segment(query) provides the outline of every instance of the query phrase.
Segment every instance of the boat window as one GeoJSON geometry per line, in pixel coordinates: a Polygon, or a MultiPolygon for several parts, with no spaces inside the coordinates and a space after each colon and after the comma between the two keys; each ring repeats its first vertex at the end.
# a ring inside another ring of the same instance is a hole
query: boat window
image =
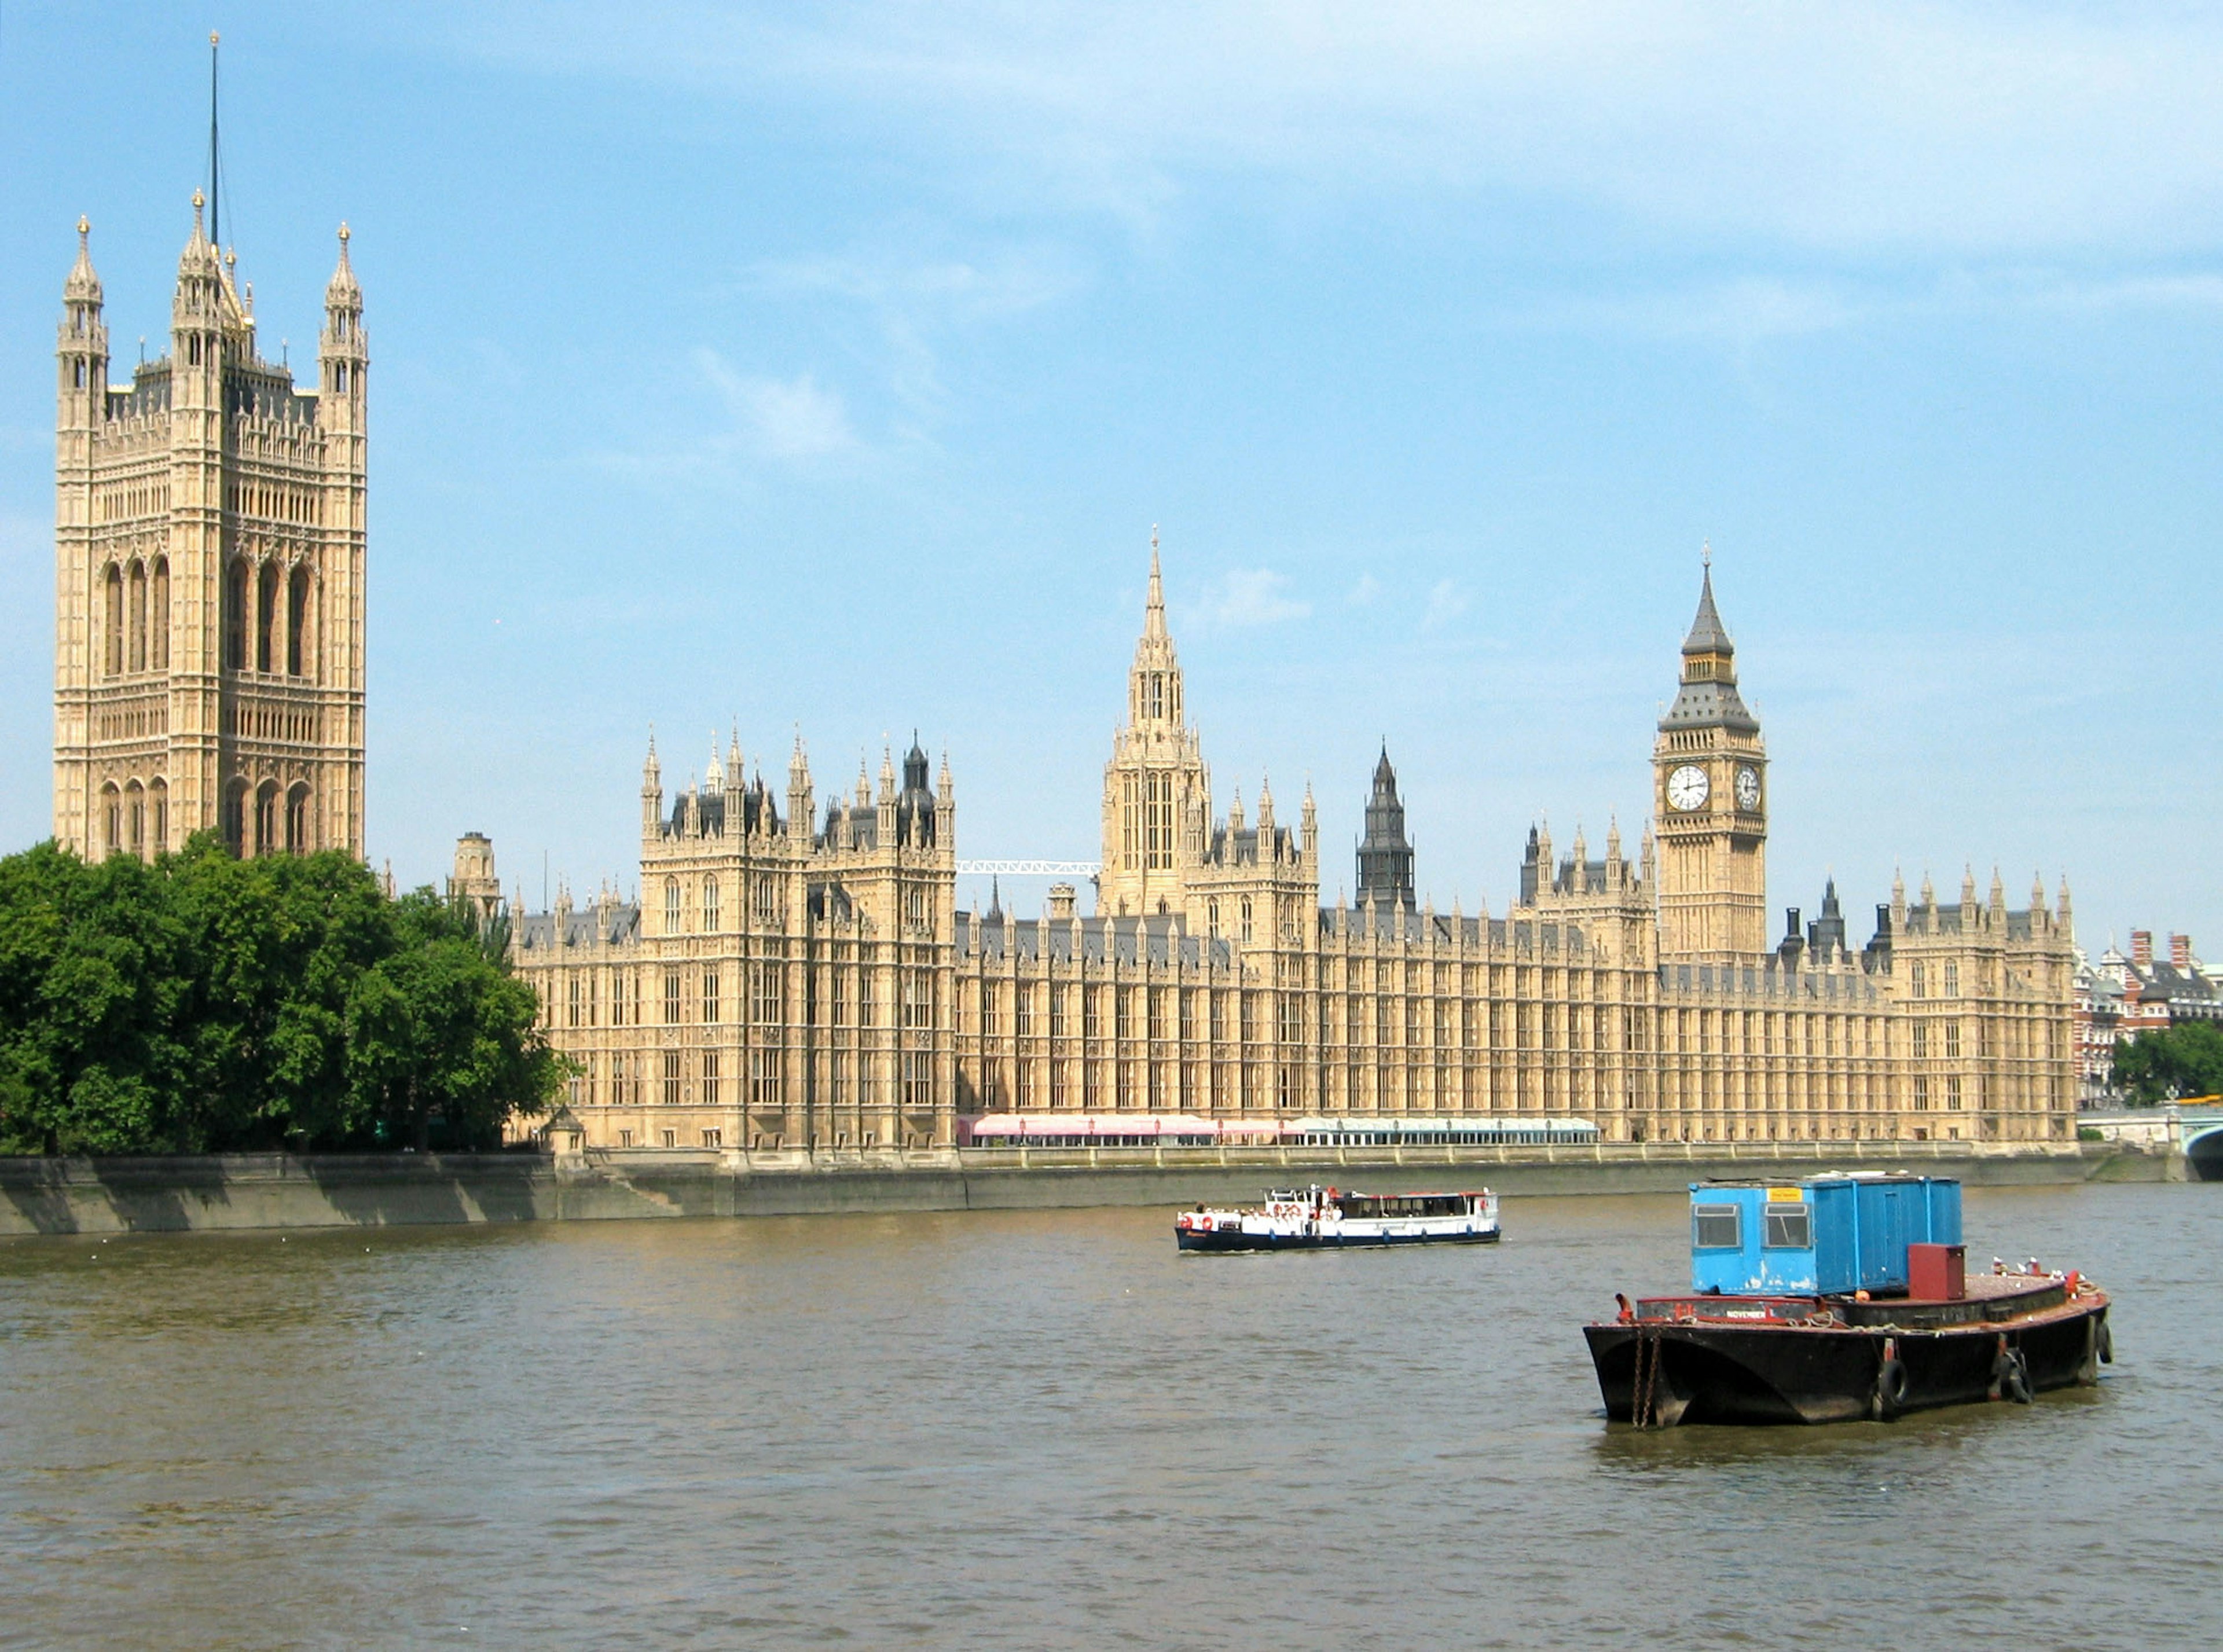
{"type": "Polygon", "coordinates": [[[1741,1207],[1735,1204],[1701,1204],[1693,1207],[1694,1229],[1694,1245],[1698,1248],[1741,1248],[1741,1207]]]}
{"type": "Polygon", "coordinates": [[[1798,1205],[1771,1205],[1766,1208],[1764,1243],[1766,1247],[1803,1249],[1812,1248],[1811,1208],[1803,1203],[1798,1205]]]}

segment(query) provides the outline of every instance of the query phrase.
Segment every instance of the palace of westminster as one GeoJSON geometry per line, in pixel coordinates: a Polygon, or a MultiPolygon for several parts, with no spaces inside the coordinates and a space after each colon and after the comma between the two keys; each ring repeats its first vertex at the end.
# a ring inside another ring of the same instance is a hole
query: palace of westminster
{"type": "MultiPolygon", "coordinates": [[[[698,786],[667,796],[652,741],[640,791],[639,901],[557,900],[545,914],[503,899],[485,838],[459,843],[450,893],[508,920],[514,966],[539,991],[548,1036],[576,1066],[561,1127],[585,1147],[876,1150],[953,1145],[967,1119],[992,1112],[1190,1115],[1225,1121],[1409,1115],[1590,1120],[1607,1141],[2051,1140],[2074,1137],[2072,938],[2068,889],[2011,910],[1998,877],[1950,901],[1897,887],[1856,950],[1831,887],[1816,919],[1771,945],[1766,920],[1767,757],[1706,576],[1653,750],[1653,819],[1634,857],[1532,832],[1503,915],[1423,905],[1387,752],[1373,772],[1353,903],[1324,907],[1313,799],[1284,826],[1268,790],[1219,814],[1165,612],[1155,543],[1143,626],[1105,776],[1093,911],[1061,884],[1036,918],[958,910],[954,782],[918,748],[821,801],[798,740],[782,795],[748,776],[737,744],[698,786]]],[[[367,341],[343,226],[312,386],[258,353],[252,292],[217,245],[198,196],[174,292],[169,351],[115,386],[85,225],[65,289],[58,354],[54,836],[79,854],[155,853],[211,828],[243,855],[334,848],[362,856],[367,341]]]]}

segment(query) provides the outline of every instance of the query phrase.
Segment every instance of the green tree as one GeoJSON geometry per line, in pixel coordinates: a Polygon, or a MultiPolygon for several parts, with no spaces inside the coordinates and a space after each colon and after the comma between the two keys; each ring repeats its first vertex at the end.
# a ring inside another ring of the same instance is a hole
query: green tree
{"type": "Polygon", "coordinates": [[[2189,1021],[2134,1037],[2116,1046],[2113,1063],[2114,1079],[2138,1105],[2151,1105],[2183,1097],[2223,1093],[2223,1026],[2206,1021],[2189,1021]]]}
{"type": "Polygon", "coordinates": [[[240,861],[205,835],[149,865],[121,855],[91,866],[50,844],[0,860],[0,1153],[133,1153],[419,1145],[497,1146],[507,1118],[546,1111],[569,1070],[537,1031],[535,996],[507,970],[506,925],[483,925],[425,890],[389,901],[365,868],[338,852],[240,861]]]}

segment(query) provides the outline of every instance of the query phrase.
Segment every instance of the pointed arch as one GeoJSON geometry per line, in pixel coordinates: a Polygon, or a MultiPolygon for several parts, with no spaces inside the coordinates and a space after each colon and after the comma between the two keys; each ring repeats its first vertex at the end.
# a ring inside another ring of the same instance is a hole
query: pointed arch
{"type": "Polygon", "coordinates": [[[311,581],[306,564],[296,564],[289,577],[287,626],[287,673],[297,677],[312,674],[315,666],[308,633],[311,619],[311,581]]]}
{"type": "Polygon", "coordinates": [[[152,854],[158,855],[167,851],[169,847],[168,831],[168,788],[165,778],[157,776],[148,785],[151,832],[150,846],[152,854]]]}
{"type": "Polygon", "coordinates": [[[223,650],[223,669],[237,671],[247,668],[247,624],[249,570],[245,561],[236,558],[228,565],[224,584],[223,650]]]}
{"type": "Polygon", "coordinates": [[[255,795],[254,853],[259,857],[274,852],[279,845],[279,788],[275,780],[265,780],[257,789],[255,795]]]}
{"type": "Polygon", "coordinates": [[[294,784],[287,794],[285,820],[285,847],[288,853],[301,854],[309,852],[312,846],[312,792],[308,784],[304,782],[294,784]]]}
{"type": "Polygon", "coordinates": [[[151,596],[149,652],[152,669],[167,671],[170,662],[170,572],[167,556],[158,556],[154,564],[151,596]]]}
{"type": "Polygon", "coordinates": [[[119,788],[112,781],[104,785],[100,796],[103,829],[103,854],[115,854],[123,845],[123,826],[122,794],[119,788]]]}
{"type": "Polygon", "coordinates": [[[275,632],[277,619],[279,575],[274,565],[266,561],[261,568],[257,580],[257,591],[255,669],[260,672],[270,672],[276,669],[275,632]]]}
{"type": "Polygon", "coordinates": [[[135,777],[124,788],[124,820],[126,845],[132,854],[143,857],[146,852],[147,830],[146,790],[135,777]]]}
{"type": "Polygon", "coordinates": [[[125,620],[123,579],[120,568],[112,562],[108,565],[104,578],[104,673],[110,676],[120,675],[124,669],[124,639],[125,620]]]}
{"type": "Polygon", "coordinates": [[[128,669],[133,672],[143,672],[148,666],[148,594],[147,572],[144,562],[134,557],[128,572],[127,633],[128,669]]]}
{"type": "Polygon", "coordinates": [[[235,777],[226,786],[221,816],[223,835],[226,845],[236,857],[243,858],[248,851],[246,835],[246,801],[248,784],[244,779],[235,777]]]}

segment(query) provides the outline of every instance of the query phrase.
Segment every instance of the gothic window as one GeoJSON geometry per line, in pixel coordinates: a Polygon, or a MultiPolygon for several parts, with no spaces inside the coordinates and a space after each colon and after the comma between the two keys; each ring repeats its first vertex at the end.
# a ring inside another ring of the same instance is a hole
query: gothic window
{"type": "Polygon", "coordinates": [[[1206,902],[1206,919],[1208,933],[1216,939],[1219,932],[1220,920],[1219,904],[1217,898],[1211,898],[1206,902]]]}
{"type": "Polygon", "coordinates": [[[1054,983],[1049,988],[1050,1036],[1055,1039],[1065,1037],[1068,1031],[1067,1009],[1068,989],[1054,983]]]}
{"type": "Polygon", "coordinates": [[[665,889],[665,931],[668,935],[681,933],[682,920],[681,889],[677,878],[667,878],[665,889]]]}
{"type": "Polygon", "coordinates": [[[702,928],[705,933],[715,933],[721,927],[721,884],[715,876],[705,878],[701,893],[702,928]]]}
{"type": "Polygon", "coordinates": [[[1114,1007],[1115,1036],[1122,1040],[1133,1036],[1133,1017],[1132,1009],[1134,989],[1127,987],[1114,989],[1114,1007]]]}
{"type": "Polygon", "coordinates": [[[926,898],[923,889],[915,887],[906,891],[906,920],[914,926],[923,926],[927,921],[926,898]]]}
{"type": "Polygon", "coordinates": [[[262,673],[274,670],[274,634],[277,619],[278,575],[274,567],[265,563],[257,580],[257,609],[255,638],[255,669],[262,673]]]}
{"type": "Polygon", "coordinates": [[[582,980],[576,973],[570,978],[568,991],[568,1025],[575,1028],[582,1025],[582,980]]]}
{"type": "Polygon", "coordinates": [[[753,966],[752,977],[753,988],[752,1019],[759,1027],[775,1027],[780,1022],[780,983],[778,965],[769,963],[759,963],[753,966]]]}
{"type": "Polygon", "coordinates": [[[224,669],[237,670],[245,669],[247,627],[247,570],[244,563],[236,560],[228,565],[224,576],[221,663],[224,669]]]}
{"type": "Polygon", "coordinates": [[[112,676],[121,675],[124,668],[124,603],[123,578],[120,568],[110,563],[104,576],[105,605],[104,665],[106,675],[112,676]]]}
{"type": "Polygon", "coordinates": [[[1947,1077],[1947,1102],[1949,1109],[1958,1110],[1962,1107],[1962,1080],[1958,1075],[1947,1077]]]}
{"type": "Polygon", "coordinates": [[[287,797],[286,820],[286,847],[289,852],[306,853],[312,846],[309,826],[310,789],[305,783],[292,788],[287,797]]]}
{"type": "Polygon", "coordinates": [[[306,638],[309,619],[310,581],[306,568],[296,567],[290,576],[287,610],[287,673],[296,676],[307,675],[312,664],[306,638]]]}
{"type": "Polygon", "coordinates": [[[1911,996],[1917,1000],[1925,996],[1924,965],[1919,961],[1911,964],[1910,981],[1911,996]]]}
{"type": "Polygon", "coordinates": [[[167,558],[158,558],[154,566],[150,622],[149,658],[152,669],[166,670],[169,664],[169,631],[170,576],[167,558]]]}
{"type": "MultiPolygon", "coordinates": [[[[677,1107],[681,1102],[681,1053],[676,1050],[668,1050],[663,1052],[663,1102],[667,1107],[677,1107]]],[[[664,1132],[664,1146],[674,1146],[675,1133],[667,1129],[664,1132]]]]}
{"type": "MultiPolygon", "coordinates": [[[[720,1104],[720,1052],[711,1049],[702,1052],[702,1102],[707,1106],[715,1107],[720,1104]]],[[[704,1132],[703,1146],[715,1147],[721,1144],[721,1132],[713,1129],[704,1132]]]]}
{"type": "Polygon", "coordinates": [[[1174,864],[1174,776],[1168,773],[1151,773],[1144,775],[1144,834],[1145,865],[1151,870],[1169,870],[1174,864]]]}
{"type": "Polygon", "coordinates": [[[1929,1051],[1928,1027],[1926,1022],[1916,1021],[1912,1027],[1912,1055],[1918,1059],[1927,1058],[1929,1051]]]}
{"type": "Polygon", "coordinates": [[[847,971],[837,967],[833,972],[831,983],[831,1024],[837,1027],[847,1025],[847,971]]]}
{"type": "Polygon", "coordinates": [[[1949,1021],[1944,1025],[1944,1053],[1948,1058],[1957,1058],[1961,1054],[1961,1027],[1958,1022],[1949,1021]]]}
{"type": "Polygon", "coordinates": [[[778,912],[778,893],[776,885],[769,877],[759,877],[755,883],[753,893],[755,916],[760,923],[770,923],[776,921],[778,912]]]}
{"type": "Polygon", "coordinates": [[[1943,995],[1947,997],[1957,996],[1960,990],[1958,964],[1956,961],[1947,961],[1943,965],[1943,995]]]}
{"type": "Polygon", "coordinates": [[[225,843],[236,857],[245,854],[245,782],[235,780],[227,789],[222,815],[222,828],[225,843]]]}
{"type": "Polygon", "coordinates": [[[113,853],[123,846],[123,822],[121,794],[112,783],[104,788],[102,796],[104,832],[104,852],[113,853]]]}
{"type": "Polygon", "coordinates": [[[706,1024],[715,1024],[720,1020],[721,973],[715,965],[705,968],[701,984],[702,1020],[706,1024]]]}
{"type": "Polygon", "coordinates": [[[980,1007],[979,1023],[981,1033],[985,1036],[994,1036],[999,1032],[998,996],[995,984],[984,982],[980,989],[980,1007]]]}
{"type": "Polygon", "coordinates": [[[1094,1040],[1101,1035],[1101,1002],[1103,989],[1091,986],[1081,989],[1083,1008],[1083,1037],[1094,1040]]]}
{"type": "Polygon", "coordinates": [[[274,782],[267,781],[256,790],[255,813],[255,839],[253,849],[256,855],[268,854],[274,851],[278,844],[278,804],[277,788],[274,782]]]}
{"type": "Polygon", "coordinates": [[[150,788],[153,848],[157,854],[167,850],[167,787],[165,780],[158,778],[152,782],[150,788]]]}
{"type": "Polygon", "coordinates": [[[1245,895],[1241,899],[1240,910],[1240,934],[1242,941],[1247,944],[1252,941],[1254,937],[1253,907],[1251,897],[1245,895]]]}
{"type": "Polygon", "coordinates": [[[681,981],[677,970],[665,970],[663,980],[664,1022],[668,1025],[678,1024],[681,1019],[681,981]]]}
{"type": "MultiPolygon", "coordinates": [[[[1030,984],[1020,983],[1014,988],[1014,1032],[1017,1036],[1025,1037],[1032,1033],[1032,989],[1030,984]]],[[[1023,1068],[1021,1084],[1023,1093],[1026,1087],[1024,1072],[1023,1068]]]]}
{"type": "Polygon", "coordinates": [[[135,560],[131,566],[129,579],[129,611],[128,629],[129,669],[135,672],[146,670],[148,663],[148,592],[144,565],[135,560]]]}

